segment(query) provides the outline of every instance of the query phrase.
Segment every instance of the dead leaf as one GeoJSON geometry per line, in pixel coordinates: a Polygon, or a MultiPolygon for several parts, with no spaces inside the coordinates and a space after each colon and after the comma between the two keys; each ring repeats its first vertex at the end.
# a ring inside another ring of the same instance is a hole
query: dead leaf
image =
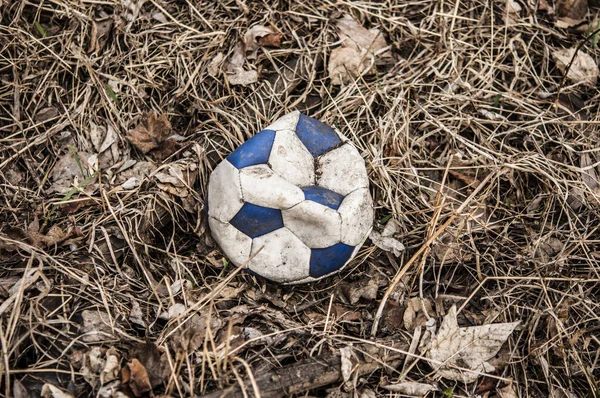
{"type": "Polygon", "coordinates": [[[368,30],[362,26],[349,15],[345,15],[337,21],[336,25],[339,31],[339,35],[342,40],[345,47],[355,47],[359,49],[364,50],[371,54],[377,54],[377,57],[382,59],[391,58],[391,54],[390,50],[383,51],[388,45],[384,37],[380,31],[375,28],[368,30]]]}
{"type": "Polygon", "coordinates": [[[581,154],[580,163],[581,171],[583,182],[594,192],[599,185],[600,187],[600,178],[597,171],[595,167],[592,167],[594,163],[588,153],[581,154]]]}
{"type": "Polygon", "coordinates": [[[352,359],[352,350],[351,346],[347,346],[340,349],[341,371],[343,378],[344,383],[349,383],[350,381],[354,365],[353,366],[352,359]]]}
{"type": "Polygon", "coordinates": [[[13,387],[13,397],[16,398],[29,398],[30,396],[27,390],[23,384],[18,380],[14,378],[13,387]]]}
{"type": "Polygon", "coordinates": [[[372,300],[376,299],[379,286],[379,278],[377,277],[361,279],[356,283],[345,283],[340,284],[340,289],[350,304],[354,304],[358,303],[361,298],[367,300],[372,300]]]}
{"type": "Polygon", "coordinates": [[[353,81],[358,77],[363,75],[371,69],[371,64],[369,58],[356,47],[341,47],[332,50],[328,66],[328,73],[332,85],[340,85],[349,83],[353,81]]]}
{"type": "Polygon", "coordinates": [[[577,26],[585,22],[588,10],[588,0],[557,0],[555,9],[557,17],[556,26],[560,28],[568,28],[577,26]]]}
{"type": "Polygon", "coordinates": [[[260,25],[255,25],[247,31],[244,37],[244,47],[246,59],[255,59],[259,48],[265,46],[279,47],[282,35],[273,28],[260,25]]]}
{"type": "Polygon", "coordinates": [[[498,397],[501,398],[519,398],[519,396],[516,391],[515,388],[514,383],[510,382],[507,385],[501,388],[497,389],[498,397]]]}
{"type": "Polygon", "coordinates": [[[404,382],[396,384],[389,384],[381,387],[389,391],[396,392],[401,394],[410,396],[415,397],[422,397],[426,395],[432,391],[438,391],[438,387],[435,385],[425,383],[411,382],[404,382]]]}
{"type": "Polygon", "coordinates": [[[44,384],[42,388],[41,395],[44,398],[74,398],[74,396],[69,393],[64,391],[57,387],[51,384],[47,383],[45,384],[44,384]]]}
{"type": "Polygon", "coordinates": [[[400,224],[394,219],[390,219],[386,224],[383,230],[380,234],[378,231],[373,230],[369,236],[371,240],[376,246],[385,251],[392,252],[397,258],[405,248],[403,244],[394,237],[396,233],[400,232],[400,224]]]}
{"type": "Polygon", "coordinates": [[[213,77],[217,77],[220,75],[221,67],[225,57],[223,53],[219,52],[211,61],[207,67],[207,71],[209,75],[213,77]]]}
{"type": "Polygon", "coordinates": [[[39,123],[44,122],[53,118],[59,115],[59,111],[55,106],[54,108],[53,106],[42,109],[36,113],[33,120],[39,123]]]}
{"type": "Polygon", "coordinates": [[[520,17],[520,13],[522,8],[518,2],[514,0],[506,0],[505,19],[505,24],[512,25],[516,23],[520,17]]]}
{"type": "Polygon", "coordinates": [[[209,326],[212,332],[213,330],[213,335],[217,335],[216,331],[221,328],[223,322],[213,314],[209,315],[204,315],[194,314],[189,321],[182,325],[178,326],[178,330],[172,335],[172,340],[175,347],[181,351],[192,352],[196,350],[202,346],[205,340],[206,331],[209,326]]]}
{"type": "Polygon", "coordinates": [[[106,13],[102,11],[101,13],[102,15],[100,19],[93,19],[92,22],[90,42],[88,54],[92,53],[95,51],[100,51],[103,49],[107,42],[114,23],[114,20],[110,17],[106,13]]]}
{"type": "Polygon", "coordinates": [[[475,381],[481,373],[492,372],[495,368],[488,361],[495,356],[513,331],[520,322],[502,323],[470,327],[459,327],[457,321],[457,312],[455,304],[444,318],[437,333],[432,339],[427,355],[430,364],[435,370],[442,377],[467,383],[475,381]],[[469,370],[455,369],[458,367],[469,370]]]}
{"type": "Polygon", "coordinates": [[[110,348],[106,353],[106,359],[104,367],[100,375],[100,379],[101,385],[117,379],[119,374],[120,358],[115,348],[110,348]]]}
{"type": "Polygon", "coordinates": [[[129,368],[130,374],[129,385],[135,393],[134,388],[143,393],[151,390],[164,382],[170,373],[170,369],[165,351],[153,343],[146,343],[144,344],[139,344],[133,348],[130,354],[131,359],[126,366],[129,368]]]}
{"type": "Polygon", "coordinates": [[[435,313],[432,306],[431,301],[425,298],[421,299],[420,297],[414,297],[407,301],[407,306],[403,314],[403,320],[404,328],[412,333],[417,327],[424,326],[427,322],[435,313]]]}
{"type": "Polygon", "coordinates": [[[258,81],[258,73],[254,70],[244,70],[243,66],[246,60],[245,47],[243,42],[239,42],[235,47],[228,64],[227,68],[227,72],[225,76],[230,85],[241,85],[246,86],[254,83],[258,81]]]}
{"type": "Polygon", "coordinates": [[[140,124],[137,125],[135,129],[129,131],[126,137],[133,145],[143,153],[146,154],[152,150],[159,148],[164,141],[171,135],[172,129],[166,114],[157,115],[157,114],[153,112],[151,113],[143,113],[140,124]]]}
{"type": "MultiPolygon", "coordinates": [[[[88,176],[81,173],[86,173],[86,169],[88,165],[88,160],[92,154],[81,151],[75,156],[72,152],[68,152],[61,156],[52,169],[52,178],[53,182],[47,192],[50,193],[67,194],[74,186],[79,186],[88,176]]],[[[84,187],[79,187],[89,194],[91,194],[95,188],[95,184],[96,178],[92,178],[84,187]]]]}
{"type": "Polygon", "coordinates": [[[597,82],[599,72],[598,67],[594,59],[589,55],[580,50],[576,53],[576,48],[571,48],[567,49],[563,49],[555,50],[552,54],[560,71],[564,74],[566,71],[566,77],[575,83],[583,83],[590,86],[595,86],[597,82]],[[566,70],[569,63],[571,66],[568,71],[566,70]],[[575,58],[571,64],[571,61],[575,55],[575,58]]]}
{"type": "Polygon", "coordinates": [[[346,15],[337,21],[336,25],[338,29],[340,39],[342,39],[342,47],[334,49],[331,53],[328,66],[328,70],[329,76],[333,85],[339,85],[351,82],[360,76],[372,72],[376,63],[383,63],[388,62],[391,58],[391,52],[386,50],[387,42],[378,29],[367,30],[355,21],[352,17],[346,15]]]}
{"type": "Polygon", "coordinates": [[[105,312],[100,311],[84,310],[81,315],[82,317],[82,341],[89,343],[95,343],[104,341],[113,337],[113,332],[109,315],[105,312]]]}
{"type": "Polygon", "coordinates": [[[459,231],[445,231],[436,239],[431,251],[431,252],[442,265],[449,264],[463,263],[472,259],[473,255],[471,251],[467,249],[467,247],[463,241],[458,235],[459,231]]]}
{"type": "Polygon", "coordinates": [[[146,368],[135,358],[134,358],[128,362],[125,368],[124,367],[122,373],[123,375],[122,380],[124,384],[126,383],[136,397],[140,397],[146,393],[153,390],[150,381],[146,368]]]}

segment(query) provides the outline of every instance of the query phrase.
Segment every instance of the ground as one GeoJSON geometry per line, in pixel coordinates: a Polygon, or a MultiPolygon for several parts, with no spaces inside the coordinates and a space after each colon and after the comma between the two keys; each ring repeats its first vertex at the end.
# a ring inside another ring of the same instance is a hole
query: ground
{"type": "Polygon", "coordinates": [[[585,1],[374,1],[264,2],[244,0],[195,1],[155,0],[0,0],[0,367],[2,396],[29,397],[222,396],[284,395],[344,397],[420,395],[408,388],[432,389],[428,396],[537,397],[591,397],[600,395],[600,269],[599,94],[597,88],[597,8],[585,1]],[[223,256],[209,234],[204,210],[209,173],[223,157],[278,117],[295,109],[336,127],[353,141],[366,161],[375,207],[375,232],[345,271],[315,283],[285,287],[236,269],[223,256]],[[472,345],[497,339],[497,348],[469,359],[462,351],[435,363],[441,336],[451,330],[454,314],[458,327],[481,326],[451,334],[455,343],[474,330],[472,345]]]}

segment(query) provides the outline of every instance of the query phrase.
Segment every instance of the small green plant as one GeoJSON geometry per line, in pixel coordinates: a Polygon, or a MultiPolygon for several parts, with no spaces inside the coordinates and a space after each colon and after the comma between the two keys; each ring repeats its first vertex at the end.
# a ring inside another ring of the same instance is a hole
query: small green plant
{"type": "Polygon", "coordinates": [[[47,37],[47,34],[45,30],[42,25],[38,22],[36,22],[38,21],[34,22],[34,25],[42,37],[47,37]]]}
{"type": "Polygon", "coordinates": [[[393,216],[393,214],[389,214],[385,216],[378,222],[383,225],[387,223],[393,216]]]}
{"type": "Polygon", "coordinates": [[[106,83],[105,88],[107,93],[110,98],[114,101],[118,108],[119,106],[120,108],[120,102],[117,96],[111,87],[107,84],[106,83]]]}
{"type": "Polygon", "coordinates": [[[454,386],[447,388],[443,393],[445,397],[450,398],[452,398],[454,395],[454,386]]]}

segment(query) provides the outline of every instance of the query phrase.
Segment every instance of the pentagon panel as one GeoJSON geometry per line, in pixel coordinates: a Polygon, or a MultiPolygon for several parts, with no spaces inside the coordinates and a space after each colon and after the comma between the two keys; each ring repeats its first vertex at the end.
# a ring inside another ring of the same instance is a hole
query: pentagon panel
{"type": "Polygon", "coordinates": [[[353,246],[361,244],[370,232],[373,224],[373,205],[371,196],[368,187],[354,191],[346,196],[337,211],[341,216],[342,223],[341,228],[341,242],[353,246]]]}
{"type": "Polygon", "coordinates": [[[340,144],[341,141],[334,129],[322,122],[304,115],[300,114],[298,123],[296,129],[296,133],[301,141],[311,154],[312,156],[317,157],[325,153],[340,144]]]}
{"type": "Polygon", "coordinates": [[[300,112],[298,111],[293,111],[281,117],[274,122],[270,125],[264,129],[273,130],[277,132],[282,130],[286,130],[295,131],[299,120],[300,112]]]}
{"type": "Polygon", "coordinates": [[[250,254],[252,246],[252,238],[243,233],[229,223],[223,223],[213,217],[209,217],[209,225],[215,239],[219,246],[232,263],[239,266],[246,262],[250,254]]]}
{"type": "Polygon", "coordinates": [[[312,186],[301,189],[304,193],[306,200],[310,200],[319,203],[332,209],[337,210],[344,199],[342,195],[327,189],[319,186],[312,186]]]}
{"type": "Polygon", "coordinates": [[[316,202],[306,200],[288,210],[282,210],[283,221],[285,226],[310,248],[325,248],[341,241],[341,217],[336,211],[329,208],[316,202]]]}
{"type": "Polygon", "coordinates": [[[237,168],[240,169],[250,166],[260,164],[264,164],[268,161],[275,136],[275,131],[271,130],[263,130],[251,138],[239,147],[227,157],[227,160],[237,168]]]}
{"type": "Polygon", "coordinates": [[[240,170],[240,183],[244,202],[248,202],[260,206],[277,209],[286,209],[298,204],[304,200],[304,194],[301,189],[274,173],[267,165],[263,165],[250,166],[240,170]]]}
{"type": "Polygon", "coordinates": [[[255,205],[250,203],[245,203],[238,213],[231,219],[230,224],[251,238],[255,238],[283,227],[284,226],[282,218],[281,211],[277,209],[273,209],[255,205]]]}
{"type": "Polygon", "coordinates": [[[229,222],[242,207],[243,203],[241,199],[241,190],[239,176],[239,170],[226,160],[224,160],[214,170],[211,175],[208,188],[208,214],[222,222],[229,222]]]}
{"type": "Polygon", "coordinates": [[[299,187],[311,186],[315,184],[314,159],[295,133],[289,130],[279,130],[276,135],[268,162],[274,172],[281,176],[291,183],[299,187]]]}
{"type": "Polygon", "coordinates": [[[345,144],[333,150],[317,159],[317,184],[340,194],[345,195],[359,188],[367,188],[369,183],[365,165],[363,159],[356,148],[349,143],[345,144]]]}
{"type": "Polygon", "coordinates": [[[262,276],[274,281],[286,283],[293,282],[305,278],[309,273],[309,266],[311,255],[311,250],[296,236],[286,228],[282,228],[262,236],[253,240],[252,249],[252,254],[257,252],[262,246],[262,250],[248,263],[248,268],[252,271],[262,276]]]}
{"type": "Polygon", "coordinates": [[[319,278],[331,273],[336,272],[343,268],[351,257],[355,248],[352,246],[347,245],[343,243],[337,243],[335,245],[325,248],[311,250],[310,267],[310,276],[314,278],[319,278]]]}

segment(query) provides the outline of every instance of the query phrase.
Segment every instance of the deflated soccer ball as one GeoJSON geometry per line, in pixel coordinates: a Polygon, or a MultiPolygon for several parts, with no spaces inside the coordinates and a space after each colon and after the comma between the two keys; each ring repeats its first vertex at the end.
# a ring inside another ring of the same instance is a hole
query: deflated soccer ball
{"type": "Polygon", "coordinates": [[[302,283],[316,280],[341,270],[356,253],[370,232],[373,221],[373,209],[365,163],[357,150],[347,138],[326,124],[297,112],[292,112],[282,117],[240,146],[216,167],[210,177],[208,192],[209,225],[214,238],[230,261],[268,279],[283,283],[302,283]]]}

